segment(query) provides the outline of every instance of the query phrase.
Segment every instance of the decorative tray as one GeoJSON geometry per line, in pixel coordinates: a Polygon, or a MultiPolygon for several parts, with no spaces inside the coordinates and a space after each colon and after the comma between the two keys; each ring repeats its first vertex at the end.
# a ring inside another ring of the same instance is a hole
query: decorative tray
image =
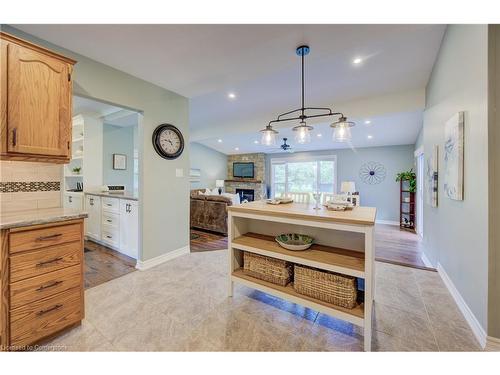
{"type": "Polygon", "coordinates": [[[266,203],[269,204],[275,205],[282,204],[292,203],[293,201],[293,199],[291,198],[276,198],[272,199],[266,199],[266,203]]]}
{"type": "Polygon", "coordinates": [[[275,237],[275,239],[281,247],[289,250],[296,251],[300,251],[307,250],[313,243],[313,238],[309,236],[301,234],[291,233],[281,234],[275,237]]]}

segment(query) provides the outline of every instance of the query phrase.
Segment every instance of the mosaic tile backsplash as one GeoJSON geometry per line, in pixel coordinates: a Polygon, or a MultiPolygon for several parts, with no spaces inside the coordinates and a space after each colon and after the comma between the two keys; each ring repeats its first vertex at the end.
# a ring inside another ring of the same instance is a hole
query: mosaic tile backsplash
{"type": "Polygon", "coordinates": [[[55,164],[24,162],[4,161],[0,161],[0,208],[2,214],[16,211],[45,208],[61,207],[61,184],[62,170],[63,166],[55,164]]]}

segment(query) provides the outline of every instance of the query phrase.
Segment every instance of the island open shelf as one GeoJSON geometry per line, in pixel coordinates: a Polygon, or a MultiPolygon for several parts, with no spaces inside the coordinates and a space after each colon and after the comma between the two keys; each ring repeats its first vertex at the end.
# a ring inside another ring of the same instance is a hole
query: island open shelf
{"type": "Polygon", "coordinates": [[[273,206],[261,201],[257,201],[228,207],[229,291],[229,296],[233,295],[235,283],[239,283],[263,292],[349,322],[363,328],[364,334],[364,348],[366,352],[371,350],[374,279],[374,229],[376,209],[368,207],[355,207],[352,211],[336,212],[324,209],[315,211],[313,205],[295,203],[273,206]],[[323,270],[364,279],[364,298],[359,300],[353,309],[344,308],[298,293],[291,283],[286,286],[282,286],[258,279],[245,273],[243,269],[244,252],[249,252],[323,270]],[[274,239],[279,233],[296,233],[307,234],[315,238],[315,244],[305,251],[292,251],[282,248],[274,239]]]}
{"type": "Polygon", "coordinates": [[[353,309],[349,309],[338,306],[300,294],[294,290],[293,283],[283,286],[278,285],[255,278],[244,273],[243,269],[238,269],[232,272],[232,280],[252,288],[301,305],[329,315],[352,323],[362,327],[364,323],[364,308],[363,304],[356,305],[353,309]]]}
{"type": "Polygon", "coordinates": [[[250,232],[236,238],[232,242],[233,248],[279,259],[312,267],[320,268],[330,271],[361,278],[365,277],[365,268],[364,253],[333,247],[313,244],[307,251],[292,251],[282,248],[274,239],[274,237],[250,232]]]}

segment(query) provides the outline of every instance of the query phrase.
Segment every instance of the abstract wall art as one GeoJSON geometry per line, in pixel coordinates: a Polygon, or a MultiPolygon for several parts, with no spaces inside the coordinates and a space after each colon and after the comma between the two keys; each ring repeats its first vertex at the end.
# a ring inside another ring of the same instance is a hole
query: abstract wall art
{"type": "Polygon", "coordinates": [[[464,185],[463,181],[464,177],[464,112],[459,112],[446,122],[445,127],[444,158],[444,192],[447,197],[454,200],[463,200],[464,190],[464,185]]]}
{"type": "Polygon", "coordinates": [[[425,172],[426,198],[427,204],[433,207],[438,207],[438,147],[437,145],[433,147],[431,154],[426,158],[425,172]]]}

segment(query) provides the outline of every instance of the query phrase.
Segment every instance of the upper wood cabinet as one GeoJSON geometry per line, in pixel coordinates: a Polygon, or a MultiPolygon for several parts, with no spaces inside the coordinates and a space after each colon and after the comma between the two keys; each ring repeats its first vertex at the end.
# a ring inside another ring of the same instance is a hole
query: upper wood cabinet
{"type": "Polygon", "coordinates": [[[0,152],[1,159],[39,161],[62,163],[68,162],[71,157],[72,71],[75,61],[38,46],[32,44],[4,33],[0,33],[1,51],[1,61],[0,65],[1,73],[1,124],[0,133],[1,137],[0,152]]]}

